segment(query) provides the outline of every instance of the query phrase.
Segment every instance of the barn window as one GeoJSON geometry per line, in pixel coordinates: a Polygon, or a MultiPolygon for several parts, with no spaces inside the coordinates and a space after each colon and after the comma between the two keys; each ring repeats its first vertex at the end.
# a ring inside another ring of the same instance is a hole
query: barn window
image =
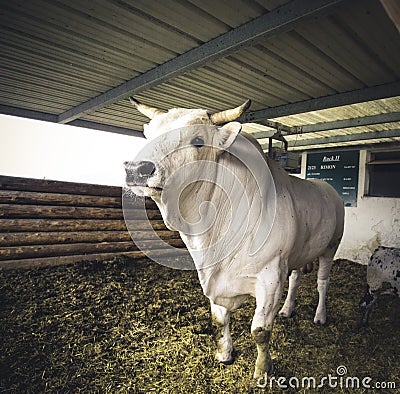
{"type": "Polygon", "coordinates": [[[368,195],[378,197],[396,197],[400,198],[400,151],[381,151],[377,152],[370,152],[370,159],[367,163],[367,166],[369,178],[369,186],[368,195]]]}

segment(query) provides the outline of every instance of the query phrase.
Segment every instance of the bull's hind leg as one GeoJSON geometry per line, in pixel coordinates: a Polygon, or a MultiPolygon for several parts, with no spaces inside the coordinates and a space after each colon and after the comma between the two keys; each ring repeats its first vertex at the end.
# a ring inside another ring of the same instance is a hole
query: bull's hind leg
{"type": "Polygon", "coordinates": [[[225,364],[230,364],[233,362],[233,358],[232,353],[233,349],[232,340],[229,328],[230,315],[230,311],[224,307],[219,305],[214,304],[210,299],[211,307],[212,321],[216,331],[217,348],[216,359],[221,362],[225,364]]]}
{"type": "Polygon", "coordinates": [[[302,273],[300,270],[293,270],[289,278],[289,282],[288,293],[284,304],[279,313],[280,316],[288,318],[292,316],[295,308],[295,299],[297,291],[301,281],[302,273]]]}
{"type": "Polygon", "coordinates": [[[314,323],[322,325],[326,323],[326,298],[329,285],[329,276],[333,262],[333,260],[331,257],[321,256],[319,258],[319,265],[317,277],[317,287],[319,295],[319,300],[314,319],[314,323]]]}
{"type": "Polygon", "coordinates": [[[254,374],[254,378],[259,378],[264,376],[272,366],[269,350],[269,342],[272,331],[274,319],[277,313],[283,290],[283,286],[286,276],[287,270],[280,266],[278,258],[267,266],[258,276],[255,290],[256,302],[256,308],[251,327],[251,332],[257,346],[257,356],[254,374]]]}

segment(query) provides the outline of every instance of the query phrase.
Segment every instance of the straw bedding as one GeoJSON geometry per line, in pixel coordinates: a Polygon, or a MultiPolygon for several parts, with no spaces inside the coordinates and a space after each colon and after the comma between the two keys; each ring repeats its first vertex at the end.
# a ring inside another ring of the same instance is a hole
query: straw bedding
{"type": "MultiPolygon", "coordinates": [[[[147,260],[137,261],[119,258],[112,261],[78,264],[67,266],[29,270],[0,272],[0,392],[13,393],[246,393],[273,392],[266,388],[260,388],[252,378],[256,350],[249,332],[255,301],[251,299],[232,315],[231,329],[236,351],[236,362],[230,366],[224,366],[214,360],[215,346],[208,302],[203,295],[195,272],[179,271],[166,268],[147,260]]],[[[315,273],[305,276],[297,298],[297,314],[290,320],[278,318],[275,325],[270,348],[275,367],[274,376],[293,377],[321,377],[336,374],[337,366],[347,367],[347,376],[371,377],[372,381],[395,382],[400,388],[400,343],[398,339],[400,327],[400,301],[393,297],[383,297],[373,309],[370,326],[359,331],[355,327],[358,316],[358,303],[364,291],[366,267],[346,261],[336,261],[333,268],[328,299],[328,321],[325,327],[315,326],[312,321],[317,299],[315,273]]],[[[289,388],[284,393],[304,392],[304,390],[289,388]]],[[[333,388],[323,387],[319,392],[335,392],[333,388]]],[[[362,393],[367,389],[353,389],[347,392],[362,393]]],[[[281,390],[274,386],[274,394],[281,390]]],[[[385,393],[396,392],[386,389],[385,393]]]]}

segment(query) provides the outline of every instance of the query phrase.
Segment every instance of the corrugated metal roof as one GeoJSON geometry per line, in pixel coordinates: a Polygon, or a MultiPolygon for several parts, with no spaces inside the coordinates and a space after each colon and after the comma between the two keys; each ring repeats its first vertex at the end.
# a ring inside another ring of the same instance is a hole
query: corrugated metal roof
{"type": "MultiPolygon", "coordinates": [[[[167,0],[162,2],[153,0],[103,0],[93,1],[71,0],[13,0],[12,2],[0,1],[0,112],[35,117],[56,121],[70,120],[71,124],[112,127],[117,132],[141,131],[145,119],[132,109],[126,97],[131,93],[144,102],[165,109],[173,107],[200,107],[215,111],[238,105],[248,98],[252,99],[251,111],[268,110],[268,119],[292,127],[381,114],[400,112],[400,37],[398,29],[379,0],[314,1],[254,0],[167,0]],[[170,77],[134,84],[150,72],[155,75],[162,74],[170,64],[170,77]],[[273,26],[257,38],[255,24],[260,20],[273,26]],[[218,48],[232,36],[244,41],[229,48],[218,48]],[[204,52],[205,63],[190,56],[195,48],[204,52]],[[326,97],[331,98],[332,108],[317,105],[315,101],[326,97]],[[289,105],[290,115],[280,116],[277,110],[289,105]],[[136,86],[116,95],[112,89],[126,86],[136,86]],[[374,97],[373,89],[388,85],[388,90],[380,88],[379,101],[374,97]],[[342,102],[341,94],[354,91],[355,95],[342,102]],[[181,58],[186,60],[184,67],[175,66],[181,58]],[[315,110],[304,112],[310,102],[315,110]],[[79,107],[86,104],[81,113],[79,107]]],[[[285,136],[290,143],[301,140],[303,144],[291,149],[307,149],[321,146],[315,142],[317,138],[335,138],[334,146],[383,142],[398,142],[400,135],[399,120],[387,123],[285,136]],[[355,141],[341,140],[338,136],[358,135],[379,130],[392,130],[389,138],[360,139],[355,141]],[[313,145],[305,145],[307,138],[313,145]]],[[[255,133],[271,129],[260,124],[262,118],[245,127],[255,133]]],[[[325,140],[324,148],[331,144],[325,140]]]]}
{"type": "MultiPolygon", "coordinates": [[[[396,143],[400,142],[400,137],[384,138],[389,133],[382,133],[382,138],[375,138],[378,136],[377,132],[386,131],[393,131],[393,135],[396,135],[395,131],[400,129],[400,122],[381,123],[354,127],[338,128],[321,131],[305,133],[300,132],[285,136],[291,150],[304,150],[314,148],[324,148],[337,146],[340,139],[340,146],[356,145],[369,145],[379,143],[396,143]],[[352,141],[345,141],[350,136],[362,136],[363,139],[359,138],[352,141]],[[341,136],[348,136],[343,138],[337,138],[341,136]],[[317,143],[320,138],[321,144],[317,143]]],[[[318,125],[339,120],[368,117],[375,115],[398,113],[400,106],[400,97],[393,97],[395,98],[385,99],[333,108],[287,116],[271,119],[274,121],[292,127],[301,127],[307,125],[318,125]]],[[[269,137],[274,132],[271,128],[265,127],[264,131],[269,137]]],[[[260,138],[259,142],[265,146],[268,142],[268,138],[260,138]]],[[[248,131],[251,133],[259,133],[258,129],[254,128],[248,131]]]]}

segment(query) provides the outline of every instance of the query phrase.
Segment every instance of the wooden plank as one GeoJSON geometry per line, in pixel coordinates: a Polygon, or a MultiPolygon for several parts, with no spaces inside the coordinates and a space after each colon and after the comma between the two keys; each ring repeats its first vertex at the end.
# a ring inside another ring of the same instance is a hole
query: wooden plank
{"type": "Polygon", "coordinates": [[[139,208],[143,208],[144,205],[146,209],[154,209],[158,210],[158,208],[155,202],[149,198],[145,198],[144,200],[140,197],[128,197],[124,196],[122,201],[123,205],[121,206],[125,209],[126,208],[130,208],[134,209],[139,208]]]}
{"type": "MultiPolygon", "coordinates": [[[[95,242],[103,242],[132,241],[129,233],[126,229],[125,231],[88,231],[54,232],[26,232],[0,233],[0,247],[11,246],[34,245],[44,245],[70,243],[95,242]]],[[[175,239],[179,239],[180,237],[178,232],[173,232],[169,230],[156,231],[157,236],[164,240],[175,239]]],[[[155,236],[152,231],[141,231],[139,230],[134,233],[134,239],[140,240],[147,239],[153,239],[155,236]]]]}
{"type": "Polygon", "coordinates": [[[11,190],[45,192],[67,194],[74,194],[98,196],[119,197],[122,195],[122,188],[120,187],[99,185],[79,183],[36,179],[5,176],[0,176],[0,190],[11,190]]]}
{"type": "Polygon", "coordinates": [[[10,203],[20,204],[51,205],[75,206],[120,208],[122,203],[122,197],[108,197],[71,194],[52,193],[38,192],[22,191],[8,190],[0,190],[0,204],[12,204],[10,203]]]}
{"type": "MultiPolygon", "coordinates": [[[[63,201],[62,195],[67,195],[64,197],[66,201],[75,199],[79,200],[78,196],[87,197],[87,199],[82,198],[82,202],[86,202],[91,200],[95,202],[99,197],[99,207],[103,200],[107,202],[113,201],[113,203],[118,202],[118,206],[121,206],[120,202],[124,193],[123,187],[96,185],[82,183],[51,181],[40,179],[23,178],[0,175],[0,191],[2,191],[2,198],[1,202],[7,202],[7,191],[12,192],[26,192],[29,198],[30,193],[37,193],[36,197],[45,201],[59,198],[63,201]],[[108,200],[106,197],[112,197],[108,200]]],[[[132,204],[138,204],[142,205],[142,198],[138,197],[124,199],[125,205],[130,199],[132,204]]],[[[146,198],[145,203],[148,208],[155,209],[157,206],[153,200],[146,198]]],[[[11,198],[17,198],[18,194],[9,193],[11,198]]],[[[20,194],[22,199],[25,194],[20,194]]],[[[35,194],[30,197],[35,198],[35,194]]],[[[68,204],[60,204],[63,205],[70,205],[68,204]]]]}
{"type": "MultiPolygon", "coordinates": [[[[129,251],[131,252],[111,253],[105,253],[85,255],[65,256],[60,256],[44,258],[38,258],[18,260],[10,260],[0,261],[0,270],[28,269],[31,268],[41,268],[45,267],[70,264],[87,261],[103,261],[112,260],[118,256],[125,256],[134,259],[146,258],[146,254],[141,251],[129,251]]],[[[173,258],[174,256],[181,255],[183,250],[178,251],[171,249],[163,249],[159,250],[154,250],[151,252],[153,258],[158,257],[168,257],[173,258]]]]}
{"type": "MultiPolygon", "coordinates": [[[[91,243],[60,244],[46,245],[34,245],[10,247],[0,249],[0,260],[22,259],[44,257],[66,256],[83,254],[104,253],[134,251],[139,250],[135,243],[131,241],[129,242],[113,242],[91,243]]],[[[147,241],[144,240],[140,242],[140,249],[151,250],[157,246],[159,247],[159,244],[151,240],[147,241]]],[[[174,239],[163,241],[167,244],[178,248],[182,248],[185,246],[181,239],[174,239]]]]}
{"type": "Polygon", "coordinates": [[[119,252],[139,250],[133,242],[127,242],[111,243],[107,242],[105,243],[88,243],[66,244],[44,245],[34,245],[10,247],[0,249],[0,260],[21,259],[29,258],[46,257],[63,256],[85,254],[99,253],[103,252],[107,253],[112,252],[119,252]]]}
{"type": "MultiPolygon", "coordinates": [[[[124,220],[116,220],[80,219],[76,220],[68,219],[59,219],[61,220],[51,219],[0,219],[0,232],[34,232],[46,230],[47,231],[82,231],[86,230],[93,231],[124,231],[127,227],[124,220]]],[[[149,221],[141,220],[129,220],[129,230],[143,230],[149,228],[149,221]]],[[[151,226],[156,230],[168,230],[162,220],[151,220],[151,226]]]]}
{"type": "Polygon", "coordinates": [[[160,239],[154,240],[155,236],[160,238],[169,245],[186,250],[179,233],[170,231],[166,228],[156,204],[150,199],[123,197],[121,188],[95,185],[0,176],[0,269],[8,269],[65,264],[82,261],[112,258],[116,255],[128,255],[135,258],[145,257],[132,240],[127,229],[134,233],[134,239],[140,242],[140,247],[151,251],[151,256],[174,255],[174,248],[164,248],[160,239]],[[124,221],[124,215],[132,219],[124,221]]]}
{"type": "MultiPolygon", "coordinates": [[[[0,190],[0,204],[13,204],[46,205],[51,205],[99,207],[118,208],[122,208],[122,196],[117,197],[97,196],[73,194],[52,193],[46,192],[36,192],[12,190],[0,190]]],[[[126,197],[124,200],[124,207],[130,207],[132,208],[143,207],[143,200],[140,198],[130,198],[126,197]]],[[[147,209],[158,209],[154,201],[146,198],[144,204],[147,209]]]]}
{"type": "MultiPolygon", "coordinates": [[[[24,218],[39,219],[43,218],[88,219],[122,219],[125,218],[121,209],[113,208],[83,207],[61,206],[30,205],[0,204],[0,218],[24,218]]],[[[134,219],[135,217],[139,218],[143,218],[144,214],[143,210],[135,209],[125,210],[125,216],[134,219]]],[[[154,219],[158,220],[162,219],[160,212],[155,210],[147,210],[146,214],[150,220],[154,219]]]]}
{"type": "Polygon", "coordinates": [[[102,219],[123,219],[122,209],[112,208],[81,207],[61,206],[27,205],[6,204],[0,204],[0,218],[30,218],[34,219],[47,218],[54,218],[89,219],[93,219],[97,218],[102,219]]]}

